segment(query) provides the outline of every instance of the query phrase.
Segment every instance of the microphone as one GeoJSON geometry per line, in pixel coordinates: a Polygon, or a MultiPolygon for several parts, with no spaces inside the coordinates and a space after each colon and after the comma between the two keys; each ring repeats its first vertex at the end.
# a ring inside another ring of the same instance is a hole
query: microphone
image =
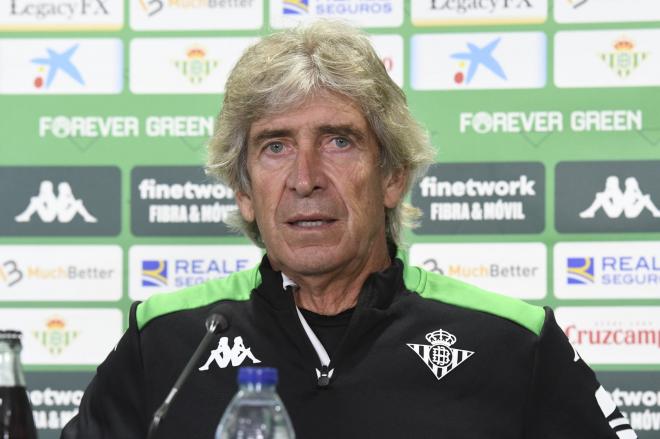
{"type": "Polygon", "coordinates": [[[201,356],[207,348],[214,336],[227,330],[231,324],[228,319],[222,312],[223,306],[221,305],[213,309],[205,321],[206,333],[200,342],[197,348],[179,376],[163,403],[155,412],[148,430],[147,439],[152,439],[160,423],[167,413],[172,402],[180,389],[192,371],[201,356]]]}

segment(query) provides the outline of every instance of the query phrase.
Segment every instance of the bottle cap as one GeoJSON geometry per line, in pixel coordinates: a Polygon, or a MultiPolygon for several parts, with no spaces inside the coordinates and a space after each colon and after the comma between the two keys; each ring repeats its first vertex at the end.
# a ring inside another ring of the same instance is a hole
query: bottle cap
{"type": "Polygon", "coordinates": [[[239,385],[246,384],[276,385],[278,381],[278,372],[276,368],[258,367],[240,367],[238,373],[238,381],[239,385]]]}
{"type": "Polygon", "coordinates": [[[13,330],[0,330],[0,342],[7,342],[10,346],[21,345],[21,339],[22,335],[21,331],[13,330]]]}

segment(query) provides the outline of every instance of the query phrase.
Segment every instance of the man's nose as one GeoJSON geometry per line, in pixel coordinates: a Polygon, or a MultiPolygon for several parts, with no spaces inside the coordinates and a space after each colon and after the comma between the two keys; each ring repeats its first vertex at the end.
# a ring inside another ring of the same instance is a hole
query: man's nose
{"type": "Polygon", "coordinates": [[[287,181],[288,188],[296,191],[301,196],[309,196],[315,191],[324,187],[325,177],[323,173],[322,159],[317,148],[309,148],[301,147],[298,150],[290,172],[287,181]]]}

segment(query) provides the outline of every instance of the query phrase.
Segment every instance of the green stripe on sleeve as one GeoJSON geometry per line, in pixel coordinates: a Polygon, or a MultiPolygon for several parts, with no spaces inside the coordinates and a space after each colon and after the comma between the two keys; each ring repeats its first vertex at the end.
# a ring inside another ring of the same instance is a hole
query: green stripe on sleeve
{"type": "Polygon", "coordinates": [[[166,314],[178,311],[199,308],[220,300],[244,301],[249,299],[251,291],[261,283],[261,277],[257,267],[231,274],[227,277],[210,281],[175,292],[159,294],[153,296],[138,305],[136,312],[138,331],[153,319],[166,314]]]}
{"type": "Polygon", "coordinates": [[[418,267],[406,265],[404,269],[404,281],[407,289],[417,292],[421,297],[438,301],[465,308],[489,313],[512,321],[526,328],[538,336],[541,331],[545,318],[545,310],[541,307],[532,305],[518,299],[493,293],[448,277],[429,272],[418,267]]]}

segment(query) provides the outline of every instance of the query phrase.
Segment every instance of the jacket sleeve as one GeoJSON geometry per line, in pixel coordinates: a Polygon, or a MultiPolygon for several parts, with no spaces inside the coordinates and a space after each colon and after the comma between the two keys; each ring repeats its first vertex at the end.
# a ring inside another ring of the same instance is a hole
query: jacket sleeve
{"type": "Polygon", "coordinates": [[[548,439],[552,438],[573,439],[633,439],[637,437],[626,418],[622,415],[609,395],[598,382],[594,373],[572,346],[554,318],[554,314],[550,308],[546,308],[546,318],[536,348],[530,388],[526,409],[525,432],[525,439],[548,439]]]}
{"type": "Polygon", "coordinates": [[[138,303],[134,303],[130,308],[129,327],[114,349],[97,369],[97,373],[86,389],[79,408],[79,412],[63,429],[60,439],[144,439],[147,432],[147,415],[145,411],[145,386],[139,334],[136,321],[136,310],[138,303]]]}

